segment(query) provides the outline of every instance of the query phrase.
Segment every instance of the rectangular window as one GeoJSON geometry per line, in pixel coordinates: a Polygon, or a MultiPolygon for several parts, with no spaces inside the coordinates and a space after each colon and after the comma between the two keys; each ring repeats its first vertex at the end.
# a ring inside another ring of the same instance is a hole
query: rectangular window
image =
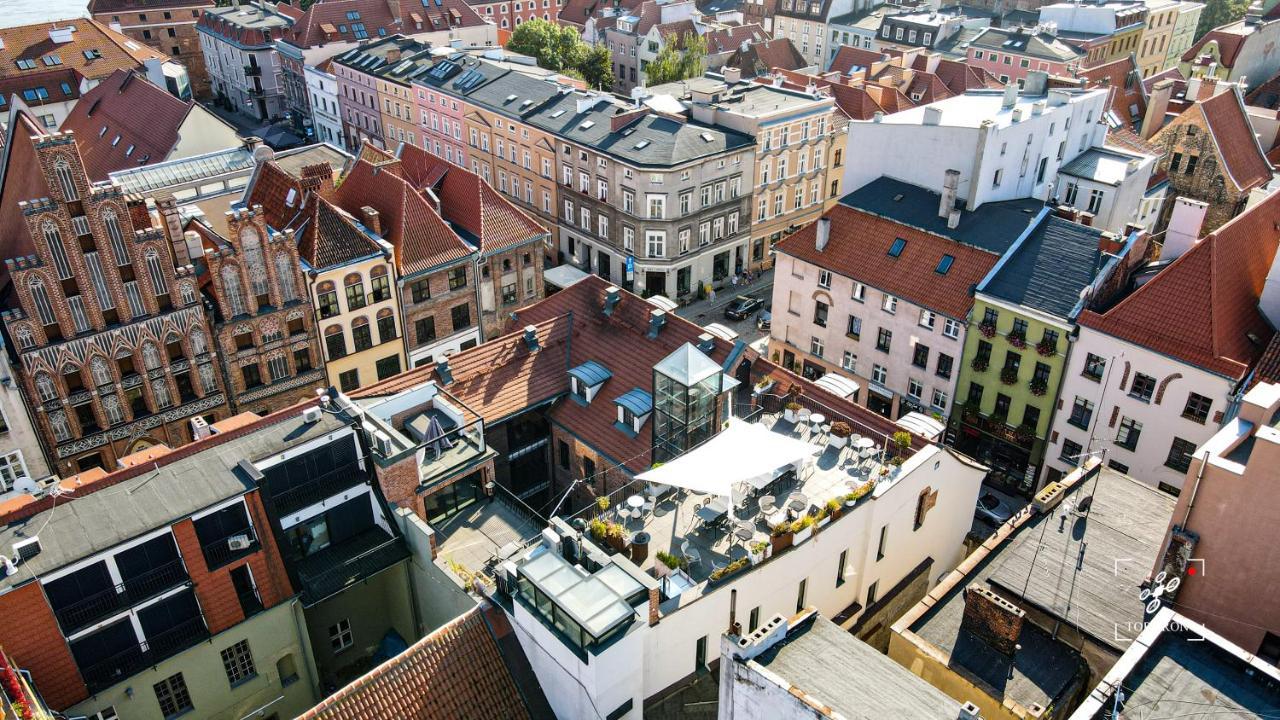
{"type": "Polygon", "coordinates": [[[336,654],[353,646],[353,637],[349,620],[344,618],[328,628],[328,633],[332,651],[336,654]]]}
{"type": "Polygon", "coordinates": [[[866,602],[866,607],[870,608],[876,602],[878,595],[878,581],[872,583],[868,588],[866,602]]]}
{"type": "Polygon", "coordinates": [[[882,310],[891,314],[895,314],[897,306],[897,298],[889,294],[885,294],[882,301],[882,310]]]}
{"type": "Polygon", "coordinates": [[[918,368],[927,369],[930,350],[928,347],[918,342],[914,348],[913,353],[912,364],[918,368]]]}
{"type": "Polygon", "coordinates": [[[997,393],[995,404],[993,411],[993,417],[1004,422],[1008,417],[1011,404],[1011,398],[1001,393],[997,393]]]}
{"type": "Polygon", "coordinates": [[[890,350],[892,337],[892,332],[885,328],[880,328],[878,331],[876,349],[882,352],[889,352],[890,350]]]}
{"type": "Polygon", "coordinates": [[[885,556],[888,538],[888,527],[886,523],[880,530],[876,554],[876,561],[882,560],[885,556]]]}
{"type": "Polygon", "coordinates": [[[1083,451],[1082,445],[1069,439],[1064,439],[1059,459],[1066,463],[1075,466],[1078,462],[1079,458],[1083,451]]]}
{"type": "Polygon", "coordinates": [[[1190,467],[1191,462],[1196,450],[1196,444],[1178,437],[1174,437],[1167,458],[1165,462],[1165,466],[1183,473],[1187,472],[1190,467]]]}
{"type": "Polygon", "coordinates": [[[960,329],[960,323],[954,319],[947,318],[944,322],[944,327],[943,332],[944,336],[954,339],[958,337],[960,329]]]}
{"type": "Polygon", "coordinates": [[[846,580],[846,569],[848,550],[842,550],[839,556],[835,584],[836,588],[842,586],[846,580]]]}
{"type": "Polygon", "coordinates": [[[221,651],[221,657],[226,675],[231,686],[233,687],[245,680],[256,677],[256,670],[251,652],[247,640],[243,640],[221,651]]]}
{"type": "Polygon", "coordinates": [[[921,309],[920,316],[918,323],[920,326],[933,329],[935,324],[935,314],[930,311],[921,309]]]}
{"type": "Polygon", "coordinates": [[[418,318],[414,323],[415,337],[415,342],[419,344],[437,339],[436,338],[435,323],[435,317],[418,318]]]}
{"type": "Polygon", "coordinates": [[[193,705],[182,673],[178,673],[152,685],[162,713],[165,718],[170,718],[193,709],[193,705]]]}
{"type": "Polygon", "coordinates": [[[1099,356],[1088,352],[1086,359],[1082,375],[1087,378],[1097,381],[1101,380],[1104,374],[1106,365],[1106,360],[1099,356]]]}
{"type": "Polygon", "coordinates": [[[846,334],[853,339],[860,339],[862,324],[861,318],[851,315],[848,317],[847,330],[846,334]]]}
{"type": "Polygon", "coordinates": [[[338,299],[336,291],[327,291],[319,294],[318,300],[319,302],[320,318],[324,319],[336,316],[340,312],[338,303],[338,299]]]}
{"type": "Polygon", "coordinates": [[[1131,451],[1135,450],[1142,430],[1142,424],[1128,417],[1122,417],[1116,439],[1116,444],[1131,451]]]}
{"type": "Polygon", "coordinates": [[[1088,430],[1091,421],[1094,408],[1094,403],[1085,398],[1080,396],[1076,396],[1072,408],[1071,413],[1067,422],[1072,425],[1083,430],[1088,430]]]}
{"type": "Polygon", "coordinates": [[[807,578],[799,581],[796,605],[796,613],[801,613],[806,606],[807,592],[807,578]]]}
{"type": "Polygon", "coordinates": [[[1148,402],[1150,401],[1154,391],[1156,383],[1155,378],[1141,373],[1137,373],[1134,378],[1130,387],[1129,394],[1133,398],[1148,402]]]}
{"type": "Polygon", "coordinates": [[[944,353],[939,353],[936,363],[935,370],[935,374],[939,377],[946,379],[951,378],[954,359],[951,356],[944,353]]]}
{"type": "Polygon", "coordinates": [[[811,339],[810,353],[817,358],[822,358],[825,350],[825,346],[823,341],[820,337],[813,336],[811,339]]]}
{"type": "Polygon", "coordinates": [[[451,308],[451,321],[454,332],[470,327],[471,321],[469,303],[465,303],[451,308]]]}
{"type": "Polygon", "coordinates": [[[820,327],[827,327],[828,307],[826,303],[820,301],[816,301],[813,320],[814,324],[820,327]]]}
{"type": "Polygon", "coordinates": [[[706,667],[707,659],[707,654],[708,636],[703,636],[697,639],[695,650],[695,669],[701,669],[706,667]]]}
{"type": "Polygon", "coordinates": [[[1212,403],[1212,399],[1194,392],[1190,392],[1182,416],[1185,418],[1201,424],[1205,423],[1208,417],[1212,403]]]}
{"type": "Polygon", "coordinates": [[[466,272],[466,267],[458,267],[449,271],[448,278],[448,286],[450,291],[457,290],[466,287],[467,283],[466,272]]]}
{"type": "Polygon", "coordinates": [[[345,290],[348,310],[354,310],[362,308],[366,305],[366,301],[364,289],[362,281],[357,281],[346,285],[345,290]]]}
{"type": "Polygon", "coordinates": [[[885,385],[887,382],[887,368],[878,364],[873,365],[872,381],[881,385],[885,385]]]}

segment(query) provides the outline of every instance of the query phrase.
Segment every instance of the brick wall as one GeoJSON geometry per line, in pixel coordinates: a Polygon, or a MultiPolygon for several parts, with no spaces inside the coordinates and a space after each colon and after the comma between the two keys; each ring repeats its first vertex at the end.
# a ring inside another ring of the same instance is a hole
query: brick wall
{"type": "Polygon", "coordinates": [[[962,620],[962,628],[968,630],[995,650],[1007,656],[1012,656],[1015,652],[1026,613],[985,586],[971,585],[964,592],[965,605],[962,620]]]}
{"type": "Polygon", "coordinates": [[[474,327],[478,321],[478,310],[475,306],[474,269],[468,264],[464,264],[467,280],[466,287],[450,291],[449,286],[449,268],[427,275],[430,297],[416,304],[413,300],[411,286],[420,282],[422,278],[407,280],[401,290],[401,303],[405,320],[403,332],[407,348],[411,350],[447,337],[459,331],[474,327]],[[470,304],[468,328],[453,328],[452,309],[461,304],[470,304]],[[434,317],[434,337],[418,337],[417,320],[434,317]]]}
{"type": "Polygon", "coordinates": [[[387,501],[399,507],[410,508],[417,514],[422,515],[421,502],[418,500],[416,490],[419,484],[419,476],[415,454],[410,455],[388,467],[375,465],[375,470],[381,490],[387,501]]]}
{"type": "Polygon", "coordinates": [[[56,709],[65,709],[85,699],[88,693],[73,657],[39,584],[33,582],[0,596],[0,616],[7,620],[0,624],[0,644],[19,666],[30,671],[36,687],[50,706],[56,709]]]}
{"type": "Polygon", "coordinates": [[[592,481],[578,484],[566,505],[575,510],[590,504],[597,497],[615,492],[632,479],[631,472],[621,467],[614,467],[615,463],[558,426],[552,425],[552,457],[553,489],[551,494],[557,497],[567,490],[574,479],[583,478],[587,471],[587,460],[594,464],[594,475],[592,481]],[[561,463],[560,442],[567,443],[569,450],[569,466],[567,470],[561,463]]]}
{"type": "Polygon", "coordinates": [[[502,334],[504,325],[510,314],[545,297],[543,278],[544,259],[540,242],[516,247],[506,252],[493,255],[486,260],[489,272],[484,281],[492,289],[486,288],[487,292],[492,292],[495,310],[482,313],[483,332],[486,338],[492,338],[502,334]],[[514,279],[516,286],[516,302],[508,305],[503,304],[502,288],[504,281],[514,279]],[[526,276],[530,272],[534,280],[533,294],[526,294],[526,276]],[[504,271],[504,261],[509,269],[504,271]]]}
{"type": "MultiPolygon", "coordinates": [[[[1221,164],[1214,139],[1199,108],[1194,106],[1151,138],[1151,142],[1164,150],[1158,169],[1167,172],[1171,188],[1169,197],[1190,197],[1206,202],[1209,206],[1202,228],[1203,235],[1219,227],[1236,215],[1247,193],[1236,190],[1226,168],[1221,164]],[[1198,157],[1195,171],[1189,175],[1184,171],[1192,155],[1198,157]],[[1179,169],[1174,170],[1171,166],[1175,152],[1182,156],[1179,169]]],[[[1164,228],[1168,221],[1175,203],[1166,202],[1162,208],[1160,221],[1156,227],[1164,228]]]]}

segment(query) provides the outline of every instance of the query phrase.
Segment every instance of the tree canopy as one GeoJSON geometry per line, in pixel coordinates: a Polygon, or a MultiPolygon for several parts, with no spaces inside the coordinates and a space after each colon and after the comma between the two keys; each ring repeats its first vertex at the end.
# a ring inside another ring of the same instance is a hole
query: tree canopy
{"type": "Polygon", "coordinates": [[[1237,21],[1243,17],[1249,6],[1251,0],[1204,0],[1205,6],[1201,13],[1195,33],[1197,38],[1212,29],[1237,21]]]}
{"type": "Polygon", "coordinates": [[[533,57],[542,68],[581,77],[593,88],[608,87],[612,82],[612,55],[606,46],[587,46],[575,29],[542,19],[531,19],[515,28],[507,45],[508,50],[533,57]]]}
{"type": "Polygon", "coordinates": [[[646,83],[651,86],[688,79],[700,76],[703,71],[703,62],[707,52],[706,39],[694,33],[686,33],[678,39],[672,36],[666,36],[666,41],[655,59],[645,69],[646,83]]]}

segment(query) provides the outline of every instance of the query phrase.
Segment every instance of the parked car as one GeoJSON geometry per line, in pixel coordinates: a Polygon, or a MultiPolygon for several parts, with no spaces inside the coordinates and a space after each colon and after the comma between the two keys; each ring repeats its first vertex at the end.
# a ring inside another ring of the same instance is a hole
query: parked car
{"type": "Polygon", "coordinates": [[[725,308],[724,315],[725,317],[732,320],[744,320],[763,307],[764,301],[758,298],[747,296],[738,296],[725,308]]]}
{"type": "Polygon", "coordinates": [[[771,329],[771,304],[761,309],[757,317],[757,326],[759,330],[766,331],[771,329]]]}
{"type": "Polygon", "coordinates": [[[1012,517],[1013,511],[1008,505],[991,493],[985,493],[979,497],[975,512],[976,516],[997,525],[1001,525],[1012,517]]]}

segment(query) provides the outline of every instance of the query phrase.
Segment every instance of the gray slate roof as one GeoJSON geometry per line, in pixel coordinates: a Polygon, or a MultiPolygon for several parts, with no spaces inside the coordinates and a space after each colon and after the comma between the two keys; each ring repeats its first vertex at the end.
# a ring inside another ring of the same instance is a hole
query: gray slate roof
{"type": "Polygon", "coordinates": [[[1027,619],[1018,642],[1023,646],[1016,656],[1010,680],[1008,660],[961,627],[965,587],[974,584],[986,585],[1006,599],[1022,601],[1054,617],[1063,618],[1119,653],[1130,644],[1144,618],[1140,590],[1159,550],[1176,502],[1173,497],[1109,469],[1103,469],[1097,478],[1076,485],[1067,499],[1094,496],[1088,519],[1061,519],[1061,506],[1051,514],[1032,517],[971,572],[969,576],[911,626],[911,631],[951,655],[951,664],[988,679],[1008,697],[1025,705],[1031,702],[1047,703],[1080,676],[1083,660],[1075,648],[1054,638],[1027,619]]]}
{"type": "Polygon", "coordinates": [[[1059,170],[1060,174],[1064,174],[1114,186],[1120,185],[1128,173],[1128,163],[1141,157],[1109,149],[1093,147],[1078,156],[1059,170]]]}
{"type": "Polygon", "coordinates": [[[153,530],[160,529],[201,510],[252,490],[255,484],[236,467],[240,459],[258,460],[343,427],[345,423],[328,413],[322,413],[320,422],[304,423],[299,415],[228,441],[209,445],[207,449],[120,483],[77,498],[74,491],[61,497],[54,508],[0,529],[0,547],[9,548],[13,543],[38,534],[42,551],[19,566],[16,574],[0,579],[0,594],[40,576],[153,530]]]}
{"type": "Polygon", "coordinates": [[[1033,233],[1010,255],[986,284],[977,289],[983,294],[1049,314],[1064,319],[1072,318],[1080,304],[1080,293],[1095,280],[1105,258],[1098,249],[1101,230],[1049,215],[1033,233]]]}
{"type": "Polygon", "coordinates": [[[938,216],[941,194],[888,177],[881,177],[840,199],[842,204],[880,216],[999,255],[1007,251],[1030,224],[1043,207],[1043,203],[1033,199],[986,203],[973,212],[963,212],[958,227],[949,230],[946,221],[938,216]]]}
{"type": "Polygon", "coordinates": [[[849,718],[910,718],[914,720],[955,720],[961,704],[909,670],[816,613],[796,627],[790,628],[787,637],[754,659],[755,663],[764,667],[806,694],[825,703],[842,716],[849,718]]]}

